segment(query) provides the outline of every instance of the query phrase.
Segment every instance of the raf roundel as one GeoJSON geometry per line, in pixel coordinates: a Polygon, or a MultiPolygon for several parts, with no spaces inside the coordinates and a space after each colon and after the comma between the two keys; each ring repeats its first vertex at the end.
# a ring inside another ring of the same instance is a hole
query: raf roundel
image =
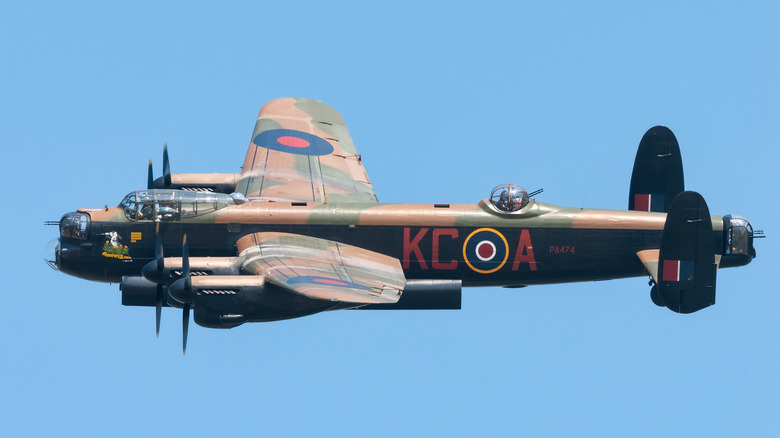
{"type": "Polygon", "coordinates": [[[504,236],[497,231],[491,228],[482,228],[474,231],[466,238],[463,247],[463,252],[464,260],[471,269],[478,273],[487,274],[495,272],[502,268],[506,262],[508,257],[508,244],[504,236]]]}
{"type": "Polygon", "coordinates": [[[262,132],[253,138],[253,143],[258,146],[277,151],[299,155],[314,156],[330,155],[334,150],[333,146],[327,141],[317,136],[301,131],[286,129],[270,129],[262,132]]]}

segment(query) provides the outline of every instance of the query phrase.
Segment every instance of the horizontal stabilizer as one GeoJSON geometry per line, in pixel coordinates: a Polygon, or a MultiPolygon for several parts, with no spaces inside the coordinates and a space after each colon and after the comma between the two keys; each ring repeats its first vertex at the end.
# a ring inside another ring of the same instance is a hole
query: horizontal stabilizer
{"type": "Polygon", "coordinates": [[[637,255],[645,268],[646,272],[651,276],[654,282],[658,283],[658,271],[659,249],[653,249],[649,250],[638,251],[637,255]]]}
{"type": "Polygon", "coordinates": [[[715,259],[715,247],[713,235],[712,222],[707,205],[702,196],[692,191],[687,191],[676,196],[671,205],[665,223],[659,257],[657,278],[658,296],[665,307],[679,313],[691,313],[702,309],[715,303],[715,289],[717,265],[715,259]]]}
{"type": "Polygon", "coordinates": [[[647,131],[640,142],[636,156],[630,185],[629,204],[628,209],[638,211],[668,212],[673,198],[684,190],[684,181],[681,155],[678,142],[671,130],[662,126],[656,126],[647,131]]]}

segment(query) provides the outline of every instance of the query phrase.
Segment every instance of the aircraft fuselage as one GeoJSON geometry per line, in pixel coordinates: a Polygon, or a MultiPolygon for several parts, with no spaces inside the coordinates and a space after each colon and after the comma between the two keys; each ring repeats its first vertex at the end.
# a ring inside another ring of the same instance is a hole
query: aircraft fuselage
{"type": "MultiPolygon", "coordinates": [[[[565,208],[533,201],[520,211],[513,213],[500,212],[484,201],[476,205],[422,204],[347,204],[251,202],[229,206],[193,219],[159,221],[166,257],[181,256],[181,243],[184,233],[188,236],[191,257],[237,257],[236,242],[241,236],[258,232],[282,232],[323,238],[367,249],[399,259],[407,279],[460,279],[464,286],[512,286],[599,280],[648,275],[636,252],[660,247],[666,213],[565,208]]],[[[155,227],[158,221],[130,220],[120,207],[99,210],[79,210],[89,218],[85,238],[61,237],[56,261],[63,272],[89,280],[117,283],[125,276],[139,276],[143,266],[155,257],[155,227]]],[[[712,215],[714,244],[722,267],[739,266],[749,263],[753,256],[752,238],[748,247],[735,251],[729,250],[723,217],[712,215]]]]}

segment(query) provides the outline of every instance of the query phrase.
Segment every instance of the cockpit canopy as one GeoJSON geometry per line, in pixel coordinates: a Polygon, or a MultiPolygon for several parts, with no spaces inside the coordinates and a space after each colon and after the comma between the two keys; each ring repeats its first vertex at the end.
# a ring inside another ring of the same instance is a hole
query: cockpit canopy
{"type": "Polygon", "coordinates": [[[210,213],[235,203],[232,197],[222,193],[186,191],[180,190],[143,190],[131,192],[123,199],[119,205],[124,211],[128,219],[135,221],[177,221],[210,213]]]}
{"type": "Polygon", "coordinates": [[[493,189],[490,198],[491,204],[497,209],[504,212],[513,212],[518,211],[527,205],[529,201],[529,196],[526,190],[519,186],[511,184],[504,184],[493,189]]]}

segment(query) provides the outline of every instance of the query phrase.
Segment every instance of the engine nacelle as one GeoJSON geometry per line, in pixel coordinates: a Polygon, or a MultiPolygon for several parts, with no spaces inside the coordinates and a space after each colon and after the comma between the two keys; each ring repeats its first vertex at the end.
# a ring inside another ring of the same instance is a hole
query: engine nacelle
{"type": "Polygon", "coordinates": [[[462,284],[461,280],[408,280],[400,298],[397,303],[389,304],[375,304],[361,307],[358,309],[373,310],[461,310],[462,284]]]}
{"type": "Polygon", "coordinates": [[[229,194],[235,191],[240,174],[232,173],[211,173],[207,174],[174,174],[170,175],[167,181],[165,176],[156,179],[153,183],[153,188],[166,189],[175,189],[195,191],[203,191],[229,194]]]}
{"type": "MultiPolygon", "coordinates": [[[[122,305],[129,306],[143,306],[156,307],[156,302],[157,284],[150,281],[141,276],[123,276],[120,285],[120,289],[122,293],[122,305]]],[[[167,295],[165,285],[163,287],[163,296],[167,295]]],[[[163,306],[168,307],[166,300],[163,300],[163,306]]]]}

